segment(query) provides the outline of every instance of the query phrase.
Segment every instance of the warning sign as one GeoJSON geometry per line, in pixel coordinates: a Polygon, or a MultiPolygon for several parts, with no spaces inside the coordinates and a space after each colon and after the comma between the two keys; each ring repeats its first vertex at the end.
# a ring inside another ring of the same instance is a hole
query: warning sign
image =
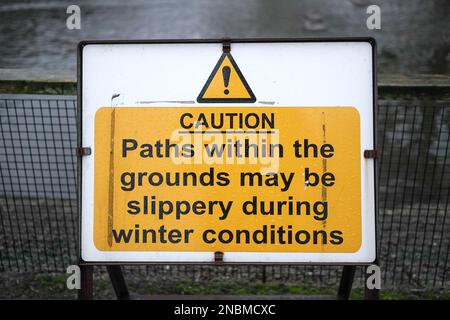
{"type": "Polygon", "coordinates": [[[87,43],[80,46],[79,133],[80,174],[81,258],[88,262],[134,263],[213,262],[219,256],[226,263],[310,263],[351,264],[370,263],[376,258],[376,234],[375,159],[364,157],[374,151],[374,49],[371,42],[359,39],[354,41],[310,42],[241,42],[223,46],[220,42],[154,43],[87,43]]]}
{"type": "Polygon", "coordinates": [[[299,252],[355,252],[361,246],[361,214],[360,193],[359,114],[355,108],[288,108],[278,107],[265,111],[257,111],[252,108],[205,108],[100,108],[95,116],[96,139],[94,225],[95,246],[101,251],[146,251],[299,252]],[[292,119],[296,119],[296,125],[304,129],[297,131],[291,125],[292,119]],[[116,130],[110,130],[112,121],[116,130]],[[159,119],[151,126],[145,125],[159,119]]]}
{"type": "Polygon", "coordinates": [[[202,103],[222,103],[226,102],[231,103],[252,103],[256,101],[256,99],[252,91],[233,58],[230,53],[223,53],[213,70],[197,99],[197,102],[202,103]]]}

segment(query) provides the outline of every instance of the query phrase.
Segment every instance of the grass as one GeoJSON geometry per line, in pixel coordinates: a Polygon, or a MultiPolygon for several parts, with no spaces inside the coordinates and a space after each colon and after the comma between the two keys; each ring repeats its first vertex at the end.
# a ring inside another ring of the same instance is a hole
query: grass
{"type": "MultiPolygon", "coordinates": [[[[226,281],[212,281],[207,284],[193,281],[182,280],[178,281],[158,281],[153,280],[137,277],[127,277],[130,291],[140,294],[160,294],[207,295],[211,294],[222,295],[323,295],[336,295],[336,288],[320,288],[292,283],[247,283],[226,281]]],[[[77,299],[76,290],[68,290],[66,286],[66,274],[26,274],[0,273],[0,299],[77,299]]],[[[380,298],[385,300],[438,299],[450,299],[450,290],[404,290],[381,290],[380,298]]],[[[112,286],[106,273],[95,274],[95,284],[94,293],[96,299],[115,299],[112,286]]],[[[352,290],[351,299],[363,299],[364,293],[363,289],[356,288],[352,290]]]]}
{"type": "Polygon", "coordinates": [[[186,282],[177,283],[175,293],[182,294],[212,294],[235,295],[281,295],[292,294],[297,295],[302,294],[317,295],[332,294],[336,292],[334,290],[294,285],[290,285],[282,283],[245,283],[245,284],[233,282],[211,282],[206,286],[199,283],[184,281],[186,282]]]}

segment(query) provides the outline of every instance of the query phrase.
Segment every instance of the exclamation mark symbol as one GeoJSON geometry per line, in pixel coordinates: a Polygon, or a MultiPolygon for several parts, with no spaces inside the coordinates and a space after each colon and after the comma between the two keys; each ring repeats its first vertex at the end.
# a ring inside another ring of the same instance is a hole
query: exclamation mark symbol
{"type": "MultiPolygon", "coordinates": [[[[224,67],[223,67],[222,71],[224,83],[225,88],[227,88],[229,84],[230,77],[231,71],[230,67],[226,66],[224,67]]],[[[227,89],[225,89],[224,92],[225,95],[227,95],[229,94],[229,90],[227,89]]]]}

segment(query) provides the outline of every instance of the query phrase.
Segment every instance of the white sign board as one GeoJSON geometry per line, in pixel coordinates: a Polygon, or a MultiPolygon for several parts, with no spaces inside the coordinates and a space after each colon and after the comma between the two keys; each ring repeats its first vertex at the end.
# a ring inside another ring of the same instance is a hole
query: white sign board
{"type": "Polygon", "coordinates": [[[82,42],[79,47],[79,115],[81,119],[79,130],[79,147],[90,148],[92,152],[80,158],[81,259],[86,262],[149,262],[196,262],[269,263],[360,264],[373,262],[376,257],[376,203],[374,158],[364,158],[364,150],[374,150],[374,78],[375,47],[373,39],[348,39],[344,40],[236,41],[224,43],[220,41],[82,42]]]}

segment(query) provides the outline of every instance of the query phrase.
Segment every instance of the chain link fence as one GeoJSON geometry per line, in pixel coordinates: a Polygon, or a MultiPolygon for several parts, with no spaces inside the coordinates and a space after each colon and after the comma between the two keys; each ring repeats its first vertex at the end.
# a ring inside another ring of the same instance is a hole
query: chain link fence
{"type": "MultiPolygon", "coordinates": [[[[76,262],[76,249],[78,241],[77,228],[78,219],[76,185],[76,96],[38,95],[4,95],[0,96],[0,272],[64,272],[67,266],[76,262]]],[[[379,191],[380,264],[383,274],[383,287],[388,288],[450,288],[449,250],[450,238],[449,196],[450,188],[450,102],[427,102],[419,100],[404,103],[396,98],[388,97],[380,100],[378,107],[379,191]]],[[[206,283],[213,279],[229,279],[268,282],[300,282],[322,287],[338,284],[341,268],[329,266],[267,266],[255,265],[233,266],[166,265],[126,267],[124,272],[145,275],[163,281],[170,279],[192,280],[206,283]]],[[[362,285],[362,268],[358,270],[356,285],[362,285]]]]}

